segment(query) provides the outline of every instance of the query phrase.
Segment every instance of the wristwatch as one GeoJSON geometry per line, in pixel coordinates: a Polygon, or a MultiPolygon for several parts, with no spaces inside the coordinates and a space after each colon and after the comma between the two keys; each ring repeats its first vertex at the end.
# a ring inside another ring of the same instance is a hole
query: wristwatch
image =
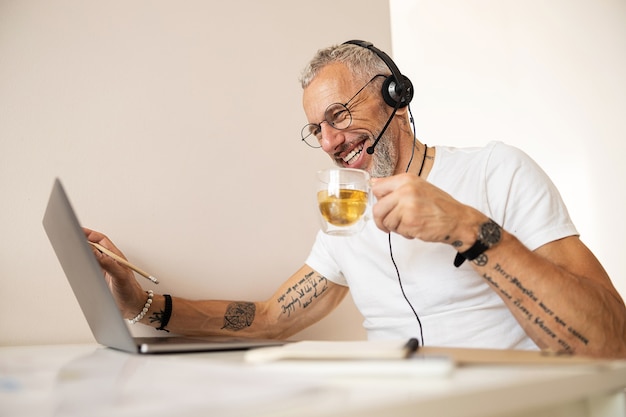
{"type": "Polygon", "coordinates": [[[501,231],[501,227],[490,218],[486,223],[481,224],[476,242],[466,251],[462,253],[458,252],[454,260],[454,266],[459,267],[466,259],[472,261],[487,250],[494,246],[500,241],[502,233],[501,231]]]}

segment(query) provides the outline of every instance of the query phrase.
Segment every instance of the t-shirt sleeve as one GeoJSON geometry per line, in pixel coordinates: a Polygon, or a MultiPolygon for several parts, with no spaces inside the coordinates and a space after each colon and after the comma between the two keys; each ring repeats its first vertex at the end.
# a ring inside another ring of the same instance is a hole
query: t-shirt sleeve
{"type": "Polygon", "coordinates": [[[485,175],[487,198],[495,221],[500,223],[503,228],[514,235],[530,249],[534,250],[549,242],[578,233],[570,217],[565,204],[557,188],[548,176],[531,157],[522,151],[509,145],[498,143],[493,149],[486,167],[485,175]],[[502,192],[503,188],[502,182],[507,179],[510,184],[507,192],[502,192]]]}
{"type": "Polygon", "coordinates": [[[305,263],[330,281],[337,284],[347,286],[347,282],[339,267],[330,253],[327,245],[326,239],[338,238],[325,235],[320,231],[319,231],[310,253],[305,263]]]}

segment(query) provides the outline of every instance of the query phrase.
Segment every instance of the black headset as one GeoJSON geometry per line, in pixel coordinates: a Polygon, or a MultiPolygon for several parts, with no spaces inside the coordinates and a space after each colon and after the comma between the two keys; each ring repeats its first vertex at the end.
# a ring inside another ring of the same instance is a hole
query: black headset
{"type": "Polygon", "coordinates": [[[342,43],[356,45],[368,49],[375,53],[388,67],[392,74],[391,76],[387,77],[383,83],[381,91],[384,101],[390,106],[394,108],[399,108],[406,107],[412,99],[414,94],[413,86],[409,78],[401,74],[398,68],[392,59],[385,53],[376,47],[370,42],[359,40],[352,40],[342,43]]]}
{"type": "MultiPolygon", "coordinates": [[[[396,112],[400,108],[408,106],[413,97],[414,92],[412,83],[409,78],[401,74],[394,62],[387,54],[375,47],[372,43],[360,40],[352,40],[342,43],[356,45],[370,50],[376,54],[385,63],[393,75],[387,77],[383,83],[381,91],[384,101],[390,106],[395,108],[387,122],[372,145],[367,148],[367,153],[371,155],[382,136],[396,112]]],[[[415,316],[419,325],[421,340],[411,339],[418,344],[424,345],[424,339],[422,325],[420,318],[404,291],[399,271],[394,259],[391,244],[391,234],[389,234],[389,246],[391,259],[396,269],[401,290],[404,297],[415,316]]],[[[426,158],[426,146],[423,157],[426,158]]]]}

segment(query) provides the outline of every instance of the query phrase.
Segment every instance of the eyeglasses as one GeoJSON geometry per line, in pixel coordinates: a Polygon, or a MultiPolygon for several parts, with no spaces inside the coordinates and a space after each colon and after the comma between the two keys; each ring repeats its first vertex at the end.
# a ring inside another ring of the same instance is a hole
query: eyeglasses
{"type": "Polygon", "coordinates": [[[352,124],[352,116],[348,106],[371,82],[378,77],[386,77],[382,74],[378,74],[373,77],[351,98],[344,104],[338,103],[333,103],[328,106],[324,113],[324,120],[317,124],[313,123],[306,124],[301,131],[301,139],[309,146],[313,148],[321,148],[321,124],[325,122],[330,126],[336,129],[341,130],[347,129],[352,124]]]}

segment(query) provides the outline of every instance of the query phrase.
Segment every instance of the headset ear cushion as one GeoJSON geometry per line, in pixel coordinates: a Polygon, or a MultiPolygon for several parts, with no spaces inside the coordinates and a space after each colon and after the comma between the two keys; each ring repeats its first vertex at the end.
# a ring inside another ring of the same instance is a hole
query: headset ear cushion
{"type": "Polygon", "coordinates": [[[400,75],[403,83],[401,86],[397,84],[394,76],[390,75],[383,83],[381,91],[384,101],[390,106],[395,108],[399,101],[400,103],[399,108],[406,107],[412,99],[414,93],[413,86],[409,78],[403,75],[400,75]]]}

